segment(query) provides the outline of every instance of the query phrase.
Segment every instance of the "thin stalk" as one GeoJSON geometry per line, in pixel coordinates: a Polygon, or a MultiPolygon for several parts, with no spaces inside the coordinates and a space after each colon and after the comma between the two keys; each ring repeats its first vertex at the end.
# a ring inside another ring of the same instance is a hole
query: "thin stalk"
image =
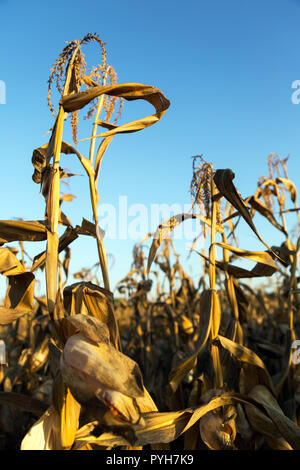
{"type": "Polygon", "coordinates": [[[296,284],[297,287],[296,272],[296,271],[298,263],[298,253],[300,246],[300,238],[299,236],[297,243],[296,249],[294,255],[293,263],[291,267],[290,282],[288,300],[289,322],[289,326],[291,331],[294,336],[292,339],[295,340],[294,323],[293,307],[295,296],[293,289],[296,284]]]}
{"type": "MultiPolygon", "coordinates": [[[[60,181],[60,175],[59,166],[62,141],[64,120],[66,115],[63,106],[59,106],[59,111],[48,148],[47,157],[51,157],[52,149],[52,143],[54,137],[53,150],[53,156],[52,179],[47,202],[48,229],[47,234],[46,263],[46,286],[48,307],[51,318],[53,315],[56,299],[57,287],[58,251],[59,238],[58,237],[58,223],[60,211],[59,201],[60,181]]],[[[63,97],[68,94],[74,60],[79,48],[79,44],[76,48],[68,65],[63,93],[63,97]]]]}
{"type": "Polygon", "coordinates": [[[57,287],[58,250],[58,231],[59,209],[59,193],[60,183],[59,164],[62,141],[63,127],[65,113],[61,105],[57,120],[57,124],[54,143],[54,150],[52,174],[52,180],[48,198],[47,211],[49,222],[49,229],[47,233],[46,264],[46,284],[49,313],[51,316],[54,311],[57,287]]]}
{"type": "MultiPolygon", "coordinates": [[[[98,121],[103,107],[104,101],[104,95],[103,93],[100,97],[96,112],[93,126],[92,135],[89,154],[89,159],[91,163],[93,163],[95,147],[98,124],[98,121]]],[[[102,86],[105,86],[107,81],[108,73],[111,67],[109,66],[106,71],[105,75],[103,79],[102,86]]]]}
{"type": "Polygon", "coordinates": [[[96,200],[96,192],[94,180],[93,175],[89,173],[89,180],[91,200],[92,208],[93,212],[93,216],[96,228],[97,246],[100,264],[103,278],[104,286],[107,290],[110,290],[110,286],[108,274],[107,263],[107,259],[105,250],[104,245],[100,237],[98,230],[99,224],[98,226],[99,221],[98,216],[96,200]]]}
{"type": "MultiPolygon", "coordinates": [[[[90,194],[94,220],[96,228],[97,244],[98,253],[102,274],[104,286],[107,290],[110,290],[110,286],[108,274],[107,263],[107,259],[105,250],[104,245],[98,231],[99,224],[97,208],[98,195],[95,184],[94,175],[89,172],[89,176],[90,194]]],[[[95,146],[98,123],[99,118],[103,107],[104,99],[104,93],[100,97],[95,116],[94,121],[90,146],[89,155],[89,160],[92,166],[93,165],[95,146]]],[[[105,86],[110,68],[109,66],[106,71],[105,75],[103,79],[102,85],[105,86]]]]}
{"type": "MultiPolygon", "coordinates": [[[[215,325],[219,325],[220,321],[219,314],[220,316],[220,311],[217,305],[218,300],[216,292],[213,292],[212,300],[212,324],[213,326],[210,333],[210,350],[213,364],[215,381],[215,388],[223,388],[223,374],[218,346],[213,344],[213,342],[219,332],[216,330],[215,325]]],[[[216,187],[213,178],[213,174],[211,170],[211,222],[211,242],[209,252],[210,265],[209,266],[209,278],[211,290],[215,291],[216,283],[215,249],[215,240],[217,216],[217,202],[214,197],[216,193],[216,187]]]]}
{"type": "MultiPolygon", "coordinates": [[[[239,309],[233,282],[233,276],[228,273],[227,269],[225,269],[225,275],[227,283],[227,294],[229,302],[231,306],[232,311],[235,324],[235,331],[233,339],[234,341],[238,340],[239,344],[243,345],[242,330],[239,321],[239,309]],[[236,338],[237,332],[239,332],[238,338],[236,338]]],[[[223,247],[223,260],[226,265],[229,261],[229,251],[223,247]]],[[[227,244],[227,238],[224,232],[222,234],[222,240],[224,244],[227,244]]]]}

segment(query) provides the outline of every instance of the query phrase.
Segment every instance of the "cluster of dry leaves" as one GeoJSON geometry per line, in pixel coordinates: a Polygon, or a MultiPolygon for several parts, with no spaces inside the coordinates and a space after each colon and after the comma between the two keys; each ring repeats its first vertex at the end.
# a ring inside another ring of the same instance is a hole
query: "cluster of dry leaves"
{"type": "Polygon", "coordinates": [[[300,238],[293,244],[287,225],[287,211],[300,218],[295,184],[287,176],[287,161],[272,155],[268,158],[269,176],[260,179],[254,196],[243,198],[234,186],[234,173],[229,169],[216,169],[199,157],[194,158],[192,183],[193,213],[176,215],[159,226],[155,234],[148,234],[142,242],[134,247],[132,269],[118,285],[119,295],[115,300],[110,288],[107,259],[98,217],[98,183],[102,159],[111,140],[118,134],[138,131],[157,122],[169,108],[169,101],[158,88],[135,83],[116,85],[116,73],[106,63],[103,44],[98,36],[89,34],[81,40],[69,42],[50,72],[49,93],[55,77],[60,95],[59,107],[48,143],[34,150],[32,158],[34,169],[33,180],[40,185],[45,201],[45,219],[40,221],[0,221],[0,273],[8,279],[4,304],[0,309],[0,332],[6,346],[6,364],[1,365],[0,418],[0,440],[2,448],[83,450],[120,448],[125,449],[212,449],[217,450],[300,449],[300,367],[292,345],[299,336],[300,291],[297,286],[297,267],[300,238]],[[61,194],[60,181],[73,175],[60,167],[60,154],[74,154],[79,160],[88,176],[93,222],[83,219],[81,226],[74,227],[61,209],[61,202],[73,200],[71,195],[61,194]],[[203,273],[197,286],[181,265],[170,234],[181,222],[194,218],[209,247],[198,254],[203,273]],[[72,241],[84,235],[95,239],[103,282],[101,288],[90,270],[83,270],[75,275],[79,282],[67,286],[72,241]],[[130,101],[143,98],[155,107],[155,114],[120,126],[110,122],[117,99],[130,101]],[[92,106],[88,117],[94,117],[89,156],[85,158],[77,149],[77,112],[88,104],[92,106]],[[262,238],[253,222],[256,213],[282,233],[284,240],[280,246],[271,246],[262,238]],[[261,252],[240,248],[236,235],[238,224],[243,220],[263,247],[261,252]],[[87,74],[82,46],[92,41],[101,46],[103,64],[87,74]],[[27,264],[24,242],[46,241],[46,249],[27,264]],[[39,269],[45,271],[46,297],[40,298],[34,294],[35,272],[39,269]],[[63,141],[63,126],[71,113],[75,147],[63,141]],[[269,290],[264,286],[250,287],[247,278],[275,279],[269,290]],[[251,270],[234,263],[241,258],[255,263],[251,270]],[[144,255],[145,241],[152,239],[148,257],[144,255]],[[19,250],[10,246],[12,242],[19,242],[19,250]],[[98,136],[102,139],[95,153],[95,147],[98,136]],[[63,234],[58,236],[59,225],[65,228],[63,234]],[[155,298],[150,298],[152,288],[156,288],[155,298]],[[103,110],[106,114],[102,121],[99,116],[103,110]],[[98,125],[107,131],[98,133],[98,125]],[[293,206],[285,209],[288,200],[293,206]]]}

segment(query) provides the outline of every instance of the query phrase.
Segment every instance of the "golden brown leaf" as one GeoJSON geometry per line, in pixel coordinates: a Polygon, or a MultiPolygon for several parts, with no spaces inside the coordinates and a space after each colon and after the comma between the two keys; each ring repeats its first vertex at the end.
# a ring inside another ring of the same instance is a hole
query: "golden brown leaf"
{"type": "Polygon", "coordinates": [[[195,366],[197,357],[202,351],[204,348],[208,339],[210,333],[213,320],[213,291],[210,289],[202,292],[199,305],[200,313],[200,333],[199,338],[197,342],[195,350],[192,354],[188,354],[175,368],[171,370],[169,378],[170,380],[170,386],[174,394],[180,383],[191,369],[195,366]]]}

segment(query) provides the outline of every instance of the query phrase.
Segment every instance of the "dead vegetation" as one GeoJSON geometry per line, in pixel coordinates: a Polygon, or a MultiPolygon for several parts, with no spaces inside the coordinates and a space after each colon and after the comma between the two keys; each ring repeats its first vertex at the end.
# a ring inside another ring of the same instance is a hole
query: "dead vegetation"
{"type": "Polygon", "coordinates": [[[4,304],[0,309],[1,336],[6,346],[6,364],[1,366],[0,417],[1,448],[42,449],[146,449],[210,449],[219,450],[300,449],[300,368],[294,341],[299,338],[299,317],[300,295],[297,272],[300,237],[292,237],[286,214],[290,212],[300,224],[296,187],[287,174],[287,162],[272,154],[268,159],[269,176],[259,179],[255,194],[247,198],[236,189],[232,169],[215,169],[201,157],[194,157],[191,190],[193,213],[175,215],[134,247],[132,266],[127,276],[120,281],[115,299],[110,289],[107,261],[98,215],[98,186],[102,159],[111,141],[117,134],[138,131],[157,122],[169,108],[169,101],[158,88],[136,83],[117,84],[115,70],[107,64],[104,44],[97,35],[88,34],[82,40],[69,42],[51,70],[49,82],[49,104],[55,118],[49,142],[33,150],[34,182],[40,184],[45,201],[45,219],[37,221],[0,221],[0,269],[8,281],[4,304]],[[72,200],[72,195],[60,193],[61,179],[74,176],[61,166],[61,154],[72,154],[79,159],[87,175],[93,216],[92,222],[83,218],[82,225],[74,227],[61,209],[61,203],[72,200]],[[207,247],[198,253],[203,275],[198,284],[184,271],[170,234],[178,225],[192,218],[199,224],[199,235],[205,238],[207,247]],[[82,235],[94,238],[100,260],[90,269],[85,269],[75,274],[76,283],[68,284],[71,242],[82,235]],[[124,102],[143,98],[155,107],[155,113],[145,118],[118,126],[117,121],[124,102]],[[93,118],[89,155],[85,157],[77,150],[78,112],[87,105],[91,105],[86,117],[93,118]],[[279,247],[262,238],[254,222],[257,213],[282,234],[283,242],[279,247]],[[261,247],[261,251],[250,251],[237,240],[240,220],[245,221],[261,247]],[[102,63],[88,73],[82,47],[92,42],[100,46],[102,63]],[[40,298],[34,294],[35,272],[42,269],[46,279],[46,297],[40,298]],[[46,241],[45,251],[29,259],[24,248],[24,242],[46,241]],[[70,114],[75,147],[63,141],[63,127],[70,114]],[[60,95],[58,112],[54,110],[51,97],[54,82],[60,95]],[[253,262],[253,269],[240,266],[241,259],[253,262]],[[253,288],[247,282],[253,279],[265,281],[253,288]],[[151,244],[148,254],[146,243],[150,239],[151,244]],[[59,237],[59,225],[65,229],[59,237]],[[154,301],[149,293],[155,291],[154,301]]]}

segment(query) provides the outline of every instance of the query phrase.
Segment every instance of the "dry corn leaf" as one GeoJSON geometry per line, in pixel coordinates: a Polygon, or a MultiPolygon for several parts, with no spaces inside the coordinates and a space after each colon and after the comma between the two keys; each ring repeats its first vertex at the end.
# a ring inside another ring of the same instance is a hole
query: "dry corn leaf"
{"type": "Polygon", "coordinates": [[[286,231],[283,226],[278,223],[275,218],[271,210],[257,198],[253,196],[248,199],[248,201],[253,209],[260,213],[262,215],[269,220],[272,225],[273,225],[279,230],[286,235],[287,235],[286,231]]]}
{"type": "Polygon", "coordinates": [[[269,446],[271,449],[278,450],[293,450],[293,447],[288,443],[286,439],[285,440],[282,436],[275,438],[274,435],[271,439],[269,436],[264,436],[266,442],[269,446]]]}
{"type": "Polygon", "coordinates": [[[25,268],[24,267],[18,259],[12,252],[9,248],[0,248],[0,274],[7,276],[17,275],[25,272],[25,268]]]}
{"type": "Polygon", "coordinates": [[[103,288],[89,282],[79,282],[66,287],[63,292],[64,302],[65,309],[70,316],[81,313],[85,313],[100,320],[107,325],[110,333],[111,342],[115,347],[119,347],[119,335],[118,328],[114,313],[113,296],[111,292],[103,288]]]}
{"type": "MultiPolygon", "coordinates": [[[[136,425],[130,425],[133,432],[133,437],[135,440],[134,445],[158,444],[171,442],[179,436],[186,425],[190,417],[190,412],[185,410],[181,411],[173,412],[160,412],[144,413],[143,417],[144,426],[136,425]]],[[[90,435],[80,437],[81,444],[88,442],[99,445],[104,445],[111,448],[115,446],[128,445],[128,441],[124,440],[124,436],[106,433],[102,433],[98,438],[90,435]]],[[[89,429],[86,430],[89,434],[89,429]]]]}
{"type": "MultiPolygon", "coordinates": [[[[42,179],[44,179],[44,175],[43,173],[47,164],[47,160],[48,142],[42,146],[38,148],[33,151],[32,159],[32,163],[35,169],[32,178],[35,183],[41,183],[42,179]]],[[[65,142],[62,142],[61,147],[61,152],[67,154],[76,154],[76,150],[70,145],[65,142]]],[[[68,177],[76,175],[68,172],[64,174],[61,172],[60,177],[62,178],[64,175],[68,177]]],[[[49,152],[48,159],[48,165],[52,155],[49,152]]]]}
{"type": "Polygon", "coordinates": [[[224,393],[221,397],[214,398],[207,404],[195,410],[187,426],[189,427],[193,424],[207,412],[219,406],[234,405],[239,403],[256,407],[265,413],[272,421],[276,426],[279,431],[281,436],[296,450],[300,448],[300,431],[297,425],[283,414],[281,410],[280,411],[273,406],[269,404],[267,400],[263,399],[261,395],[256,394],[255,397],[246,396],[232,392],[224,393]]]}
{"type": "Polygon", "coordinates": [[[87,438],[85,434],[91,429],[87,427],[83,427],[82,430],[80,428],[81,433],[84,433],[83,437],[76,438],[75,443],[73,449],[76,450],[82,450],[85,446],[89,444],[93,444],[101,447],[106,450],[109,450],[115,447],[124,446],[129,446],[133,443],[131,441],[122,436],[118,436],[111,432],[104,432],[98,437],[92,435],[87,438]]]}
{"type": "Polygon", "coordinates": [[[218,334],[221,321],[221,311],[219,298],[218,293],[216,290],[212,290],[212,315],[211,332],[211,336],[213,340],[218,334]]]}
{"type": "Polygon", "coordinates": [[[286,178],[276,178],[276,183],[279,184],[281,183],[285,185],[286,188],[289,192],[293,203],[296,203],[297,196],[297,192],[296,187],[292,181],[286,178]]]}
{"type": "Polygon", "coordinates": [[[42,241],[47,239],[45,221],[22,221],[0,220],[0,244],[15,241],[42,241]]]}
{"type": "Polygon", "coordinates": [[[95,224],[91,222],[84,218],[82,219],[82,223],[80,227],[77,227],[78,233],[79,234],[91,236],[95,238],[97,237],[95,224]]]}
{"type": "Polygon", "coordinates": [[[220,304],[217,291],[213,289],[212,294],[212,312],[211,335],[210,335],[212,342],[210,348],[210,352],[212,360],[215,379],[215,387],[223,387],[223,369],[220,361],[219,346],[212,341],[218,336],[218,334],[221,321],[221,313],[220,304]]]}
{"type": "Polygon", "coordinates": [[[32,312],[34,304],[34,286],[35,278],[33,274],[29,272],[24,272],[20,274],[8,276],[9,280],[9,284],[7,289],[4,306],[0,308],[0,325],[8,324],[13,322],[24,315],[32,312]]]}
{"type": "MultiPolygon", "coordinates": [[[[267,442],[272,448],[280,450],[285,449],[292,450],[292,448],[284,438],[274,422],[264,413],[256,407],[246,405],[246,414],[253,429],[268,438],[267,442]]],[[[276,400],[269,390],[264,385],[257,385],[249,392],[249,396],[262,404],[265,404],[278,412],[279,414],[284,415],[276,400]]]]}
{"type": "MultiPolygon", "coordinates": [[[[58,249],[58,253],[60,253],[68,247],[74,240],[78,238],[78,234],[80,233],[81,228],[79,227],[74,228],[68,227],[61,237],[59,239],[58,249]]],[[[46,259],[46,251],[43,251],[43,252],[34,257],[33,264],[31,267],[31,272],[34,272],[36,269],[41,268],[44,266],[46,259]]]]}
{"type": "Polygon", "coordinates": [[[268,415],[276,425],[277,429],[279,430],[281,435],[290,446],[295,450],[300,450],[300,430],[298,426],[291,420],[275,407],[271,406],[268,402],[262,402],[260,398],[256,397],[255,400],[260,403],[262,403],[268,415]]]}
{"type": "Polygon", "coordinates": [[[0,307],[0,325],[6,325],[11,323],[29,313],[28,310],[14,309],[4,307],[0,307]]]}
{"type": "MultiPolygon", "coordinates": [[[[214,178],[213,178],[216,185],[221,194],[238,210],[240,214],[250,227],[262,243],[271,251],[271,249],[261,237],[257,231],[250,214],[248,209],[245,203],[241,197],[238,193],[232,181],[235,176],[234,172],[230,169],[220,169],[215,171],[214,178]]],[[[277,259],[279,257],[274,253],[277,259]]]]}
{"type": "Polygon", "coordinates": [[[17,308],[31,312],[34,306],[34,292],[35,276],[30,272],[26,272],[17,275],[9,276],[9,283],[5,299],[5,306],[9,308],[17,308]]]}
{"type": "Polygon", "coordinates": [[[158,409],[155,403],[145,386],[143,386],[143,390],[144,394],[135,398],[136,404],[138,408],[141,413],[146,413],[151,412],[158,411],[158,409]]]}
{"type": "MultiPolygon", "coordinates": [[[[227,392],[219,396],[214,396],[209,402],[198,407],[172,412],[155,412],[143,414],[143,426],[136,424],[130,425],[133,432],[132,436],[136,439],[133,445],[142,445],[172,442],[189,429],[208,413],[221,407],[226,407],[232,405],[242,404],[257,407],[266,414],[270,418],[280,431],[281,436],[287,440],[291,440],[290,444],[295,449],[299,448],[300,439],[299,441],[300,430],[292,421],[276,410],[266,402],[258,402],[257,398],[248,397],[232,392],[227,392]],[[291,434],[293,429],[295,431],[294,436],[291,434]]],[[[114,434],[103,433],[98,437],[91,434],[96,425],[91,423],[79,430],[76,437],[75,446],[79,447],[89,443],[112,448],[116,446],[128,445],[128,441],[123,436],[114,434]]],[[[233,417],[229,412],[230,423],[233,417]]],[[[235,431],[234,428],[232,431],[234,436],[235,431]]],[[[230,433],[229,429],[225,427],[228,431],[230,433]]]]}
{"type": "Polygon", "coordinates": [[[79,425],[79,418],[81,406],[75,399],[71,393],[69,388],[65,386],[65,392],[63,396],[63,401],[60,413],[61,423],[61,444],[63,449],[70,449],[74,442],[76,433],[78,429],[79,425]]]}
{"type": "Polygon", "coordinates": [[[223,348],[229,351],[238,361],[245,362],[260,368],[263,371],[265,383],[270,389],[275,394],[273,383],[268,371],[265,366],[265,365],[258,355],[251,350],[235,342],[231,341],[231,340],[220,335],[219,334],[214,342],[220,342],[223,348]]]}
{"type": "Polygon", "coordinates": [[[289,242],[286,241],[281,244],[280,247],[276,246],[272,246],[272,250],[278,254],[280,256],[281,260],[281,264],[285,267],[292,264],[293,263],[293,259],[296,252],[296,248],[289,239],[289,242]]]}
{"type": "Polygon", "coordinates": [[[62,193],[62,195],[60,197],[60,201],[63,202],[71,202],[75,197],[76,199],[76,196],[72,194],[66,193],[62,193]]]}
{"type": "Polygon", "coordinates": [[[249,444],[253,438],[254,434],[254,432],[247,418],[244,410],[240,403],[236,406],[237,413],[237,417],[236,422],[237,432],[245,443],[245,446],[241,449],[245,449],[249,448],[249,444]]]}
{"type": "Polygon", "coordinates": [[[238,381],[239,383],[238,388],[240,393],[244,395],[248,395],[249,392],[257,385],[263,383],[263,379],[262,381],[260,371],[262,370],[255,366],[245,362],[243,362],[242,364],[241,362],[241,367],[239,376],[238,381]]]}
{"type": "Polygon", "coordinates": [[[60,437],[60,422],[59,417],[53,406],[50,406],[47,410],[39,419],[29,430],[23,439],[21,443],[20,450],[61,450],[60,437]]]}
{"type": "Polygon", "coordinates": [[[42,401],[27,395],[21,393],[9,392],[0,391],[0,404],[10,405],[18,409],[40,415],[46,411],[47,405],[42,401]]]}
{"type": "Polygon", "coordinates": [[[181,327],[184,333],[190,335],[194,333],[194,327],[192,322],[187,316],[183,315],[181,315],[180,319],[181,327]]]}
{"type": "MultiPolygon", "coordinates": [[[[292,362],[292,356],[293,352],[292,347],[292,342],[296,339],[294,330],[288,329],[286,332],[286,343],[284,352],[283,357],[283,366],[279,373],[272,377],[275,387],[277,394],[279,393],[285,381],[288,376],[292,362]]],[[[278,351],[278,346],[274,344],[274,352],[278,351]]]]}
{"type": "MultiPolygon", "coordinates": [[[[252,278],[266,276],[272,276],[277,270],[277,266],[276,268],[269,266],[267,266],[261,263],[257,263],[254,268],[250,271],[246,269],[229,263],[219,261],[215,260],[215,265],[222,270],[233,276],[233,277],[237,279],[246,278],[252,278]]],[[[209,258],[202,254],[196,251],[196,253],[209,262],[209,258]]]]}
{"type": "Polygon", "coordinates": [[[48,344],[49,340],[48,336],[45,336],[45,337],[35,350],[29,361],[30,371],[33,373],[37,372],[38,370],[44,366],[48,359],[49,351],[49,349],[48,344]]]}
{"type": "Polygon", "coordinates": [[[199,338],[195,346],[195,351],[191,354],[190,354],[173,369],[171,371],[169,377],[169,382],[171,388],[174,394],[180,383],[192,368],[195,366],[197,357],[202,351],[204,348],[208,339],[210,333],[213,320],[213,290],[209,289],[202,292],[200,299],[199,305],[200,315],[200,333],[199,338]]]}
{"type": "Polygon", "coordinates": [[[277,270],[276,264],[275,263],[272,258],[272,257],[269,252],[266,251],[262,252],[257,252],[246,250],[241,249],[230,245],[225,243],[216,243],[216,245],[228,250],[237,255],[253,261],[255,261],[260,264],[266,265],[273,269],[273,270],[277,270]]]}
{"type": "Polygon", "coordinates": [[[247,207],[245,203],[237,191],[232,181],[235,177],[234,172],[230,169],[220,169],[215,171],[214,178],[213,178],[216,185],[221,194],[238,210],[240,214],[245,220],[257,236],[260,238],[253,223],[247,207]]]}
{"type": "MultiPolygon", "coordinates": [[[[251,278],[267,276],[272,276],[278,269],[272,258],[268,252],[254,252],[237,248],[232,246],[225,243],[216,243],[216,245],[220,246],[224,249],[228,249],[237,255],[253,261],[258,261],[251,271],[229,263],[215,260],[215,265],[219,268],[238,279],[241,278],[251,278]]],[[[209,258],[197,251],[195,252],[210,263],[209,258]]]]}
{"type": "MultiPolygon", "coordinates": [[[[235,276],[231,276],[229,280],[225,279],[225,287],[229,296],[230,301],[232,306],[236,302],[237,304],[238,314],[233,316],[236,318],[240,315],[242,322],[246,318],[247,310],[248,312],[249,300],[243,290],[235,278],[235,276]]],[[[228,337],[227,335],[224,336],[228,337]]]]}
{"type": "Polygon", "coordinates": [[[56,378],[60,373],[60,363],[61,349],[57,346],[52,338],[51,338],[49,342],[49,365],[50,371],[52,378],[56,378]]]}
{"type": "Polygon", "coordinates": [[[107,150],[108,146],[112,140],[114,136],[109,136],[105,138],[104,138],[101,143],[99,147],[96,155],[94,169],[95,173],[94,178],[96,187],[97,187],[99,175],[100,173],[102,159],[106,150],[107,150]]]}
{"type": "Polygon", "coordinates": [[[68,386],[66,385],[60,372],[55,373],[52,395],[52,401],[55,409],[60,419],[60,433],[61,445],[63,449],[70,449],[73,444],[79,425],[79,418],[81,407],[80,405],[73,396],[68,386]]]}
{"type": "Polygon", "coordinates": [[[55,307],[55,301],[57,290],[57,272],[58,260],[57,256],[58,254],[58,250],[59,240],[56,232],[48,231],[47,236],[47,245],[45,265],[46,269],[46,281],[47,297],[49,314],[52,315],[55,307]]]}
{"type": "MultiPolygon", "coordinates": [[[[221,406],[229,405],[237,400],[227,393],[226,396],[213,398],[210,402],[194,409],[190,408],[183,410],[171,412],[143,413],[144,426],[132,425],[132,428],[136,437],[135,445],[142,445],[172,442],[185,432],[201,418],[207,413],[221,406]]],[[[124,438],[120,436],[110,436],[109,442],[106,441],[108,435],[102,435],[98,437],[81,437],[82,443],[90,442],[102,445],[104,440],[111,446],[118,446],[123,445],[124,438]]]]}
{"type": "Polygon", "coordinates": [[[59,209],[59,213],[58,224],[66,226],[72,228],[72,225],[70,221],[66,215],[60,210],[59,209]]]}
{"type": "Polygon", "coordinates": [[[160,119],[167,110],[170,104],[169,100],[166,98],[160,90],[154,87],[135,83],[126,83],[124,84],[116,85],[96,86],[85,91],[75,94],[63,97],[61,100],[61,104],[66,112],[72,112],[83,107],[95,98],[104,94],[121,97],[130,100],[144,99],[150,103],[155,107],[156,113],[145,118],[122,125],[100,134],[94,137],[106,137],[120,133],[137,131],[154,124],[160,119]]]}
{"type": "Polygon", "coordinates": [[[67,280],[69,273],[69,269],[71,257],[71,249],[68,247],[67,247],[64,249],[65,253],[64,258],[62,263],[62,267],[63,267],[66,279],[67,280]]]}
{"type": "Polygon", "coordinates": [[[35,183],[40,183],[41,181],[42,171],[45,166],[46,162],[46,157],[48,145],[48,143],[38,148],[34,149],[31,160],[33,165],[35,169],[32,178],[35,183]]]}
{"type": "MultiPolygon", "coordinates": [[[[199,437],[199,428],[198,423],[196,423],[188,429],[184,434],[184,450],[196,450],[198,445],[199,437]]],[[[188,407],[195,407],[199,404],[200,400],[201,390],[201,381],[206,381],[203,373],[202,377],[198,377],[192,384],[192,389],[189,395],[188,403],[188,407]]]]}

